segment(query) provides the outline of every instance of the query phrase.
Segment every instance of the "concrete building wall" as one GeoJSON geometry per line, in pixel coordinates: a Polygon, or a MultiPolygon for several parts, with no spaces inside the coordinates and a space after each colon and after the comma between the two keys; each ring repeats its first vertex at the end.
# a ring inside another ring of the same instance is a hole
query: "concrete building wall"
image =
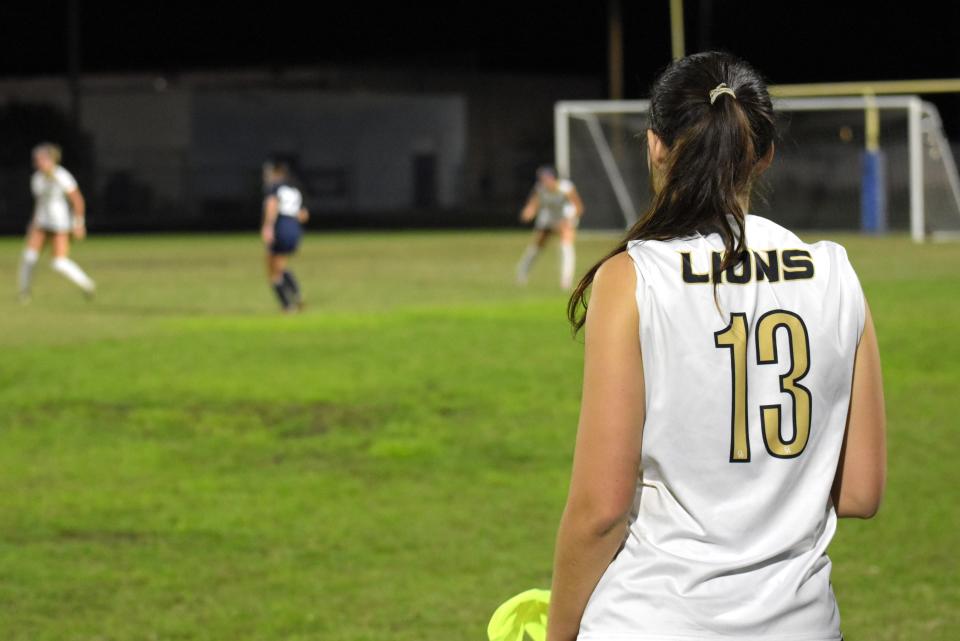
{"type": "MultiPolygon", "coordinates": [[[[602,80],[594,77],[536,76],[424,69],[346,67],[187,73],[175,75],[129,74],[87,75],[81,80],[80,125],[89,142],[92,166],[85,169],[86,189],[102,225],[123,227],[186,226],[211,222],[219,226],[248,225],[255,215],[259,198],[259,167],[269,154],[291,159],[309,191],[314,192],[314,208],[343,224],[373,220],[384,222],[425,215],[433,223],[510,224],[532,184],[535,166],[553,160],[552,111],[555,100],[599,97],[602,80]]],[[[72,98],[65,78],[0,81],[0,104],[49,105],[69,115],[72,98]]],[[[18,178],[0,184],[20,184],[23,167],[17,159],[15,167],[0,167],[0,174],[14,172],[18,178]]],[[[10,215],[0,197],[0,227],[10,228],[10,215]]],[[[77,161],[67,157],[66,167],[77,161]]]]}

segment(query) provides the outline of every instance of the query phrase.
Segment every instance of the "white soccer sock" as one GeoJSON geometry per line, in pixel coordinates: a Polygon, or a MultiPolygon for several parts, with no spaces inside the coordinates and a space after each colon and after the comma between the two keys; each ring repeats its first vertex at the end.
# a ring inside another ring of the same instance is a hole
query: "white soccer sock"
{"type": "Polygon", "coordinates": [[[33,271],[39,257],[39,253],[35,250],[31,248],[26,248],[23,253],[18,276],[19,293],[24,294],[28,294],[31,286],[33,271]]]}
{"type": "Polygon", "coordinates": [[[540,247],[535,244],[530,244],[527,247],[517,267],[517,280],[521,283],[526,283],[530,270],[540,251],[540,247]]]}
{"type": "Polygon", "coordinates": [[[572,288],[575,268],[575,250],[573,244],[567,244],[565,243],[560,245],[561,263],[561,288],[568,289],[572,288]]]}
{"type": "Polygon", "coordinates": [[[52,264],[52,268],[59,273],[63,275],[86,292],[92,292],[95,288],[95,284],[83,270],[73,261],[66,257],[58,257],[53,260],[52,264]]]}

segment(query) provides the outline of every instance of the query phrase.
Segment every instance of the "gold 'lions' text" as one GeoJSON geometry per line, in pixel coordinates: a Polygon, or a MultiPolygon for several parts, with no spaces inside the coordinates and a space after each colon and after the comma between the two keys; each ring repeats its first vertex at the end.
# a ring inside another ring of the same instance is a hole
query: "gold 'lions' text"
{"type": "Polygon", "coordinates": [[[772,249],[770,250],[747,250],[744,259],[732,266],[722,268],[723,256],[722,252],[711,252],[709,270],[701,272],[707,265],[695,264],[692,252],[680,252],[682,280],[688,284],[715,283],[745,284],[755,280],[774,282],[810,279],[814,277],[815,269],[812,257],[808,250],[800,249],[772,249]]]}

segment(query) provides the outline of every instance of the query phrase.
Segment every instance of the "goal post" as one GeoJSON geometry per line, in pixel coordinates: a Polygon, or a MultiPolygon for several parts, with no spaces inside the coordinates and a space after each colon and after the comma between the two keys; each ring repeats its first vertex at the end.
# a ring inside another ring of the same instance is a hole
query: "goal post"
{"type": "MultiPolygon", "coordinates": [[[[850,97],[782,98],[774,100],[780,135],[775,162],[763,181],[769,188],[752,210],[796,228],[859,229],[868,233],[882,232],[886,228],[908,230],[916,242],[960,234],[960,177],[936,107],[915,96],[856,96],[850,97]]],[[[586,205],[585,227],[599,228],[629,227],[651,200],[645,138],[649,100],[622,100],[618,101],[565,101],[555,104],[555,161],[559,174],[575,181],[586,205]]]]}

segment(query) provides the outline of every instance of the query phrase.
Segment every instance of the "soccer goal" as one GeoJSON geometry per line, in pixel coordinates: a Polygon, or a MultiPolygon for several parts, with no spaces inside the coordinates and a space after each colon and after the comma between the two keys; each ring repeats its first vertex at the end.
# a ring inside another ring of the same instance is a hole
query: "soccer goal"
{"type": "MultiPolygon", "coordinates": [[[[879,234],[887,229],[909,230],[915,241],[960,237],[960,177],[936,107],[915,96],[885,96],[877,97],[781,98],[773,102],[778,115],[779,136],[775,161],[762,180],[750,210],[794,229],[856,230],[879,234]]],[[[645,141],[649,100],[622,101],[563,101],[555,105],[555,150],[557,170],[574,181],[586,205],[585,227],[600,229],[622,228],[631,225],[647,206],[651,198],[645,141]]]]}

